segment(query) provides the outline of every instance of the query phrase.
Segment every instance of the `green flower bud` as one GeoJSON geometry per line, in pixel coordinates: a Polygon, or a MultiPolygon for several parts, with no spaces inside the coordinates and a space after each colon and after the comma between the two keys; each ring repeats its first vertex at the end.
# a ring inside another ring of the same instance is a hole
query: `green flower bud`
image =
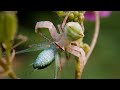
{"type": "Polygon", "coordinates": [[[73,12],[75,16],[79,16],[80,15],[78,11],[75,11],[73,12]]]}
{"type": "Polygon", "coordinates": [[[83,22],[85,18],[84,19],[84,14],[82,13],[80,13],[80,17],[79,18],[80,22],[83,22]]]}
{"type": "Polygon", "coordinates": [[[64,15],[64,11],[56,11],[57,15],[60,17],[62,17],[64,15]]]}
{"type": "Polygon", "coordinates": [[[74,22],[78,22],[79,21],[78,17],[75,17],[74,20],[74,22]]]}
{"type": "Polygon", "coordinates": [[[4,42],[9,42],[14,39],[17,29],[17,19],[16,14],[8,11],[3,12],[4,14],[4,21],[3,26],[4,24],[3,28],[4,32],[4,42]]]}
{"type": "Polygon", "coordinates": [[[9,47],[10,48],[12,44],[11,42],[14,38],[17,30],[17,23],[16,12],[12,11],[1,11],[0,14],[0,43],[2,43],[2,44],[5,49],[9,47]]]}
{"type": "Polygon", "coordinates": [[[77,40],[84,37],[84,35],[81,25],[77,22],[68,22],[65,26],[64,30],[65,32],[65,36],[68,40],[73,41],[77,40]]]}
{"type": "Polygon", "coordinates": [[[83,49],[85,52],[87,54],[90,48],[88,44],[83,44],[83,49]]]}
{"type": "Polygon", "coordinates": [[[78,11],[79,13],[83,13],[85,11],[78,11]]]}
{"type": "Polygon", "coordinates": [[[3,13],[0,13],[0,44],[3,40],[4,34],[4,17],[3,13]]]}
{"type": "Polygon", "coordinates": [[[71,12],[68,18],[69,20],[73,20],[74,18],[74,14],[72,13],[71,12]]]}

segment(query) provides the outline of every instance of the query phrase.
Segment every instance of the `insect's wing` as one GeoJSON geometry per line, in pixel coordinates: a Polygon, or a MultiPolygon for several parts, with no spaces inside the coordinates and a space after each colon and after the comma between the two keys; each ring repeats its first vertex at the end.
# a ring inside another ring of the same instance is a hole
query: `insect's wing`
{"type": "Polygon", "coordinates": [[[47,44],[43,43],[45,44],[42,43],[38,44],[34,44],[30,46],[32,47],[19,51],[15,53],[18,54],[24,53],[37,51],[45,49],[49,47],[50,45],[46,43],[47,44]]]}

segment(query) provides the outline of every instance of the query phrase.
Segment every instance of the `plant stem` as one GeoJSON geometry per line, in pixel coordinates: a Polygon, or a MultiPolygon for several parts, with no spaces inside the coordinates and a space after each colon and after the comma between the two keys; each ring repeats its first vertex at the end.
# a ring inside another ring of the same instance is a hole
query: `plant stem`
{"type": "MultiPolygon", "coordinates": [[[[96,17],[95,26],[95,30],[94,34],[90,47],[90,49],[86,57],[85,63],[84,66],[85,66],[94,48],[96,44],[99,33],[100,26],[100,22],[99,11],[95,11],[95,19],[96,17]]],[[[81,79],[82,74],[83,70],[81,72],[80,70],[81,66],[80,65],[80,61],[78,57],[76,60],[75,76],[75,79],[81,79]]],[[[83,68],[84,70],[84,67],[83,68]]]]}
{"type": "Polygon", "coordinates": [[[96,44],[99,33],[100,25],[100,20],[99,11],[95,11],[95,19],[96,17],[95,26],[95,30],[94,34],[90,47],[90,49],[86,57],[86,63],[84,64],[86,64],[94,48],[96,44]]]}
{"type": "Polygon", "coordinates": [[[16,75],[12,69],[10,65],[9,70],[11,71],[8,72],[8,76],[13,79],[18,79],[16,75]]]}
{"type": "Polygon", "coordinates": [[[17,79],[17,77],[13,71],[11,67],[11,64],[8,64],[4,63],[2,59],[0,59],[0,64],[4,70],[4,73],[0,73],[0,77],[2,75],[8,74],[9,77],[13,79],[17,79]]]}
{"type": "Polygon", "coordinates": [[[11,60],[11,54],[9,49],[8,53],[8,57],[6,58],[7,60],[7,66],[9,71],[8,76],[13,79],[17,79],[17,77],[12,68],[12,62],[10,62],[14,60],[11,60]]]}
{"type": "Polygon", "coordinates": [[[81,77],[80,65],[80,61],[79,58],[76,58],[76,62],[75,73],[75,79],[80,79],[81,77]]]}
{"type": "Polygon", "coordinates": [[[8,74],[9,71],[2,71],[1,73],[0,71],[0,76],[4,76],[8,74]]]}
{"type": "Polygon", "coordinates": [[[1,65],[4,69],[5,72],[9,72],[7,73],[9,77],[13,79],[17,79],[17,77],[12,68],[12,64],[11,60],[12,62],[11,58],[12,60],[11,55],[11,47],[10,43],[6,49],[6,63],[2,62],[4,61],[2,58],[0,63],[1,65]],[[10,45],[10,46],[9,47],[9,45],[10,45]]]}

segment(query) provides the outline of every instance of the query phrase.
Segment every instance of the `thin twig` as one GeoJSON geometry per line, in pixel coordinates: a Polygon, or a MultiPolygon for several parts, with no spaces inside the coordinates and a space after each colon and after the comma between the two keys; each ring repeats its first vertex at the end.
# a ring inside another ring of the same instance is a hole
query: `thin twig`
{"type": "Polygon", "coordinates": [[[95,19],[96,17],[95,26],[95,30],[94,34],[90,47],[90,49],[86,57],[86,61],[85,64],[86,64],[94,48],[96,44],[99,33],[100,25],[100,20],[99,11],[95,11],[95,19]]]}
{"type": "Polygon", "coordinates": [[[28,38],[27,37],[22,35],[18,35],[17,39],[18,39],[22,40],[11,48],[13,49],[17,47],[28,40],[28,38]]]}

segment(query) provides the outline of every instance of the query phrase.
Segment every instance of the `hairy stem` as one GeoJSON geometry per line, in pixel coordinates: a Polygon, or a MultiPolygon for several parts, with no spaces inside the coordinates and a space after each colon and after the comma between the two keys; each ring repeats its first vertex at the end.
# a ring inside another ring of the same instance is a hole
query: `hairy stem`
{"type": "Polygon", "coordinates": [[[90,47],[90,49],[86,57],[86,63],[84,64],[86,64],[94,48],[96,44],[99,33],[100,25],[100,20],[99,11],[95,11],[95,19],[96,17],[95,26],[95,30],[94,34],[90,47]]]}
{"type": "Polygon", "coordinates": [[[76,58],[76,63],[75,67],[76,65],[75,70],[75,79],[80,79],[81,77],[80,65],[80,61],[79,58],[76,58]]]}

